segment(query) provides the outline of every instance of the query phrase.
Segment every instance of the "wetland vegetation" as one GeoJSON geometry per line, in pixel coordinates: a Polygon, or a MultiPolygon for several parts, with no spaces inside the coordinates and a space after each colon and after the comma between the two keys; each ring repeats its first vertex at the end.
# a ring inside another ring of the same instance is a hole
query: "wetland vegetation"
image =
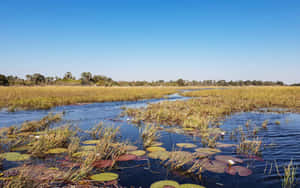
{"type": "MultiPolygon", "coordinates": [[[[108,119],[100,119],[92,128],[78,127],[75,122],[69,121],[65,118],[73,109],[88,106],[92,104],[70,106],[56,113],[51,112],[40,119],[33,119],[17,125],[6,126],[0,129],[1,167],[0,182],[2,187],[107,187],[138,186],[155,188],[166,187],[178,188],[185,187],[229,187],[233,185],[221,179],[214,181],[210,180],[211,177],[222,177],[229,180],[231,176],[247,183],[242,177],[255,178],[257,171],[254,164],[264,165],[263,173],[267,178],[268,173],[277,177],[277,182],[272,184],[276,187],[297,187],[297,163],[290,161],[292,157],[279,161],[267,158],[264,152],[280,143],[272,143],[268,138],[268,131],[288,125],[288,120],[277,119],[268,119],[246,118],[240,125],[227,125],[227,121],[231,121],[231,117],[239,117],[239,114],[255,113],[260,115],[269,114],[275,117],[286,114],[296,114],[300,112],[300,91],[298,87],[239,87],[190,90],[181,93],[181,98],[171,98],[180,88],[172,87],[145,87],[105,88],[76,86],[72,87],[48,86],[44,87],[1,87],[1,106],[12,110],[47,109],[57,106],[80,103],[107,102],[112,111],[117,111],[108,119]],[[128,172],[132,176],[140,177],[138,173],[146,173],[147,183],[134,183],[128,176],[128,172]],[[124,105],[130,101],[134,104],[142,103],[142,106],[124,105]],[[118,111],[110,106],[114,104],[118,104],[118,111]],[[139,99],[152,99],[148,100],[133,102],[139,99]],[[128,101],[123,103],[107,101],[128,101]],[[166,177],[158,176],[166,172],[166,177]],[[127,129],[134,132],[126,134],[127,129]],[[44,99],[48,105],[44,106],[44,99]],[[136,136],[132,138],[136,130],[136,136]]],[[[26,113],[26,111],[4,112],[7,116],[26,113]]],[[[31,111],[35,113],[40,111],[31,111]]]]}

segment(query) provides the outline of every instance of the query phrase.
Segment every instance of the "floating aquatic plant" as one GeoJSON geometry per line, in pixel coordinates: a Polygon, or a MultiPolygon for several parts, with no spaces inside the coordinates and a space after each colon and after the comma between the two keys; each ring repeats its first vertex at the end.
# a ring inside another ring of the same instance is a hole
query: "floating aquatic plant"
{"type": "Polygon", "coordinates": [[[64,148],[55,148],[51,149],[44,153],[51,154],[57,154],[64,153],[68,152],[68,149],[64,148]]]}
{"type": "Polygon", "coordinates": [[[132,154],[138,156],[142,156],[146,154],[147,153],[143,150],[136,150],[134,151],[130,151],[129,154],[132,154]]]}
{"type": "Polygon", "coordinates": [[[96,149],[96,146],[92,145],[85,145],[87,146],[82,146],[78,149],[85,151],[92,151],[96,149]]]}
{"type": "Polygon", "coordinates": [[[102,140],[87,140],[82,143],[88,145],[93,145],[98,143],[102,140]]]}
{"type": "Polygon", "coordinates": [[[193,184],[182,184],[178,187],[181,188],[206,188],[204,186],[193,184]]]}
{"type": "Polygon", "coordinates": [[[27,145],[22,145],[24,146],[19,146],[11,148],[11,151],[25,151],[30,150],[31,147],[27,145]]]}
{"type": "Polygon", "coordinates": [[[236,175],[238,172],[239,176],[248,176],[252,174],[252,171],[249,169],[245,167],[241,166],[233,166],[226,168],[226,172],[231,175],[236,175]]]}
{"type": "Polygon", "coordinates": [[[155,147],[149,147],[145,149],[150,152],[162,151],[166,151],[166,149],[162,147],[158,147],[154,146],[155,147]]]}
{"type": "Polygon", "coordinates": [[[197,145],[190,143],[177,143],[176,146],[183,148],[193,148],[197,147],[197,145]]]}
{"type": "Polygon", "coordinates": [[[114,161],[112,160],[98,160],[97,162],[96,160],[93,164],[94,167],[99,168],[103,168],[112,167],[114,165],[114,161]]]}
{"type": "Polygon", "coordinates": [[[169,180],[165,180],[161,181],[158,181],[152,184],[151,184],[150,188],[164,188],[168,187],[173,188],[179,188],[180,184],[175,181],[169,180]]]}
{"type": "Polygon", "coordinates": [[[28,154],[21,154],[17,152],[8,152],[6,153],[1,153],[0,156],[1,157],[7,160],[8,161],[21,161],[28,160],[30,159],[30,155],[28,154]]]}
{"type": "Polygon", "coordinates": [[[221,150],[213,148],[198,148],[194,150],[199,154],[208,155],[213,155],[217,153],[221,152],[221,150]]]}
{"type": "Polygon", "coordinates": [[[123,148],[124,146],[124,150],[129,151],[134,151],[138,149],[138,147],[137,146],[129,145],[124,145],[123,148]]]}
{"type": "Polygon", "coordinates": [[[163,161],[167,160],[169,157],[170,153],[167,151],[154,151],[156,152],[152,152],[148,153],[148,157],[154,159],[159,159],[163,161]]]}
{"type": "Polygon", "coordinates": [[[230,160],[237,163],[243,163],[243,160],[238,158],[226,155],[219,155],[215,156],[215,159],[222,162],[227,163],[229,163],[230,160]]]}
{"type": "Polygon", "coordinates": [[[116,180],[119,178],[119,175],[115,173],[111,173],[107,172],[108,173],[103,173],[97,174],[90,176],[91,179],[96,181],[103,182],[111,181],[116,180]]]}
{"type": "Polygon", "coordinates": [[[120,156],[117,158],[117,161],[127,161],[136,160],[137,158],[137,156],[133,154],[124,154],[120,156]]]}

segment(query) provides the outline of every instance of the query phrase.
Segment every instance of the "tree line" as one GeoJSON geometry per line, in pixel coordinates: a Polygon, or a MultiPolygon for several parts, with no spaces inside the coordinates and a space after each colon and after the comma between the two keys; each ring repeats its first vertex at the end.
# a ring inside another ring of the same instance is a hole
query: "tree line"
{"type": "MultiPolygon", "coordinates": [[[[11,76],[13,75],[6,76],[0,73],[0,86],[21,86],[50,85],[85,85],[108,86],[253,86],[268,86],[285,85],[285,83],[281,81],[272,81],[250,80],[227,81],[225,80],[199,80],[201,81],[193,80],[191,81],[182,79],[166,81],[164,80],[150,81],[115,81],[111,78],[106,76],[100,75],[93,75],[89,72],[82,72],[80,78],[76,79],[71,72],[66,72],[63,77],[48,77],[41,74],[37,73],[30,75],[31,74],[26,75],[26,78],[20,78],[17,76],[11,76]]],[[[296,85],[300,85],[300,84],[293,84],[296,85]]]]}

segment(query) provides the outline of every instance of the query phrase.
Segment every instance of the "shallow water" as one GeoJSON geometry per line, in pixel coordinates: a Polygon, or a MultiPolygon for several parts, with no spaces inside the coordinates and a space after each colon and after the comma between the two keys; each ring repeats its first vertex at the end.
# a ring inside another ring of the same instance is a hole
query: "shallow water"
{"type": "MultiPolygon", "coordinates": [[[[122,163],[120,167],[133,167],[120,170],[112,170],[120,175],[120,185],[124,186],[149,187],[155,181],[167,179],[176,181],[180,183],[194,183],[203,185],[207,187],[241,187],[245,188],[260,187],[281,187],[281,181],[274,166],[270,170],[270,165],[276,160],[279,167],[293,159],[297,166],[300,162],[300,152],[299,148],[300,142],[300,115],[289,113],[284,114],[247,112],[249,113],[243,113],[235,114],[225,119],[221,128],[227,132],[223,139],[222,143],[237,143],[230,139],[230,132],[241,125],[246,130],[245,125],[248,120],[251,120],[251,125],[256,124],[259,128],[264,120],[269,120],[268,128],[259,130],[256,135],[263,139],[265,145],[260,158],[250,159],[245,156],[239,155],[235,155],[235,149],[231,148],[222,149],[221,155],[230,155],[236,156],[245,160],[242,166],[248,166],[254,173],[247,177],[233,176],[226,174],[219,174],[208,172],[203,173],[202,181],[195,177],[181,175],[177,172],[172,172],[161,165],[159,160],[154,160],[150,159],[150,170],[146,160],[138,161],[133,161],[122,163]],[[280,121],[280,125],[276,125],[275,121],[280,121]]],[[[51,112],[60,112],[65,111],[64,121],[61,123],[71,123],[84,130],[92,128],[93,126],[102,121],[111,126],[121,126],[121,139],[130,142],[142,149],[142,141],[140,135],[140,128],[126,120],[129,117],[119,117],[122,111],[121,107],[144,107],[149,103],[153,103],[168,100],[185,100],[189,98],[174,94],[167,98],[136,101],[132,102],[111,102],[64,106],[54,108],[50,110],[24,111],[13,112],[0,111],[0,127],[14,125],[18,125],[25,121],[39,119],[51,112]]],[[[176,143],[185,142],[190,142],[195,144],[201,146],[200,138],[193,138],[192,136],[161,131],[161,136],[160,140],[165,148],[170,151],[174,148],[176,143]]],[[[8,164],[3,166],[7,169],[10,165],[8,164]]],[[[296,171],[299,175],[300,168],[296,171]]],[[[194,151],[188,149],[186,151],[194,151]]]]}

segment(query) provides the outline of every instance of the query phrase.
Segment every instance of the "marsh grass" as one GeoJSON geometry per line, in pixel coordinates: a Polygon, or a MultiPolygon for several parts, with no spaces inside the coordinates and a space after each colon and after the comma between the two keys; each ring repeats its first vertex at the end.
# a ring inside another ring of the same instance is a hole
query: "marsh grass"
{"type": "Polygon", "coordinates": [[[45,134],[41,135],[30,143],[31,147],[32,148],[28,151],[34,156],[39,157],[43,157],[47,155],[47,151],[54,148],[68,148],[68,146],[71,142],[71,138],[75,136],[76,132],[68,125],[65,126],[49,130],[46,131],[45,134]]]}
{"type": "Polygon", "coordinates": [[[18,130],[18,132],[32,132],[43,131],[48,128],[52,123],[56,123],[62,120],[63,113],[56,113],[58,114],[49,113],[48,115],[44,117],[40,120],[36,121],[32,121],[24,122],[18,130]]]}
{"type": "Polygon", "coordinates": [[[294,163],[292,159],[287,165],[283,166],[283,175],[281,175],[279,168],[279,167],[276,161],[273,163],[275,163],[275,167],[278,175],[282,180],[282,188],[292,188],[296,187],[296,172],[297,168],[294,163]]]}
{"type": "Polygon", "coordinates": [[[150,146],[153,145],[154,142],[158,140],[160,135],[159,136],[158,127],[156,125],[152,124],[147,124],[143,130],[142,134],[143,144],[145,148],[150,146]]]}
{"type": "Polygon", "coordinates": [[[5,185],[4,184],[4,188],[36,188],[41,186],[39,182],[35,182],[35,181],[29,178],[22,173],[22,170],[21,172],[18,176],[14,178],[10,181],[7,181],[5,185]]]}
{"type": "Polygon", "coordinates": [[[191,97],[200,97],[184,101],[166,101],[159,103],[149,105],[145,108],[135,109],[127,109],[127,115],[132,116],[136,119],[141,121],[152,122],[169,125],[180,125],[184,127],[190,127],[202,130],[207,129],[210,125],[215,124],[226,117],[233,114],[232,113],[258,110],[262,108],[284,108],[290,111],[300,112],[300,109],[296,102],[300,99],[300,89],[296,87],[247,87],[243,88],[221,89],[195,91],[182,94],[191,97]]]}
{"type": "Polygon", "coordinates": [[[0,87],[0,108],[7,108],[11,111],[22,109],[49,109],[56,106],[67,105],[82,103],[102,102],[123,101],[133,101],[141,99],[162,98],[163,96],[177,92],[177,88],[173,87],[118,87],[114,88],[96,87],[72,86],[45,86],[43,87],[37,86],[35,87],[0,87]]]}

